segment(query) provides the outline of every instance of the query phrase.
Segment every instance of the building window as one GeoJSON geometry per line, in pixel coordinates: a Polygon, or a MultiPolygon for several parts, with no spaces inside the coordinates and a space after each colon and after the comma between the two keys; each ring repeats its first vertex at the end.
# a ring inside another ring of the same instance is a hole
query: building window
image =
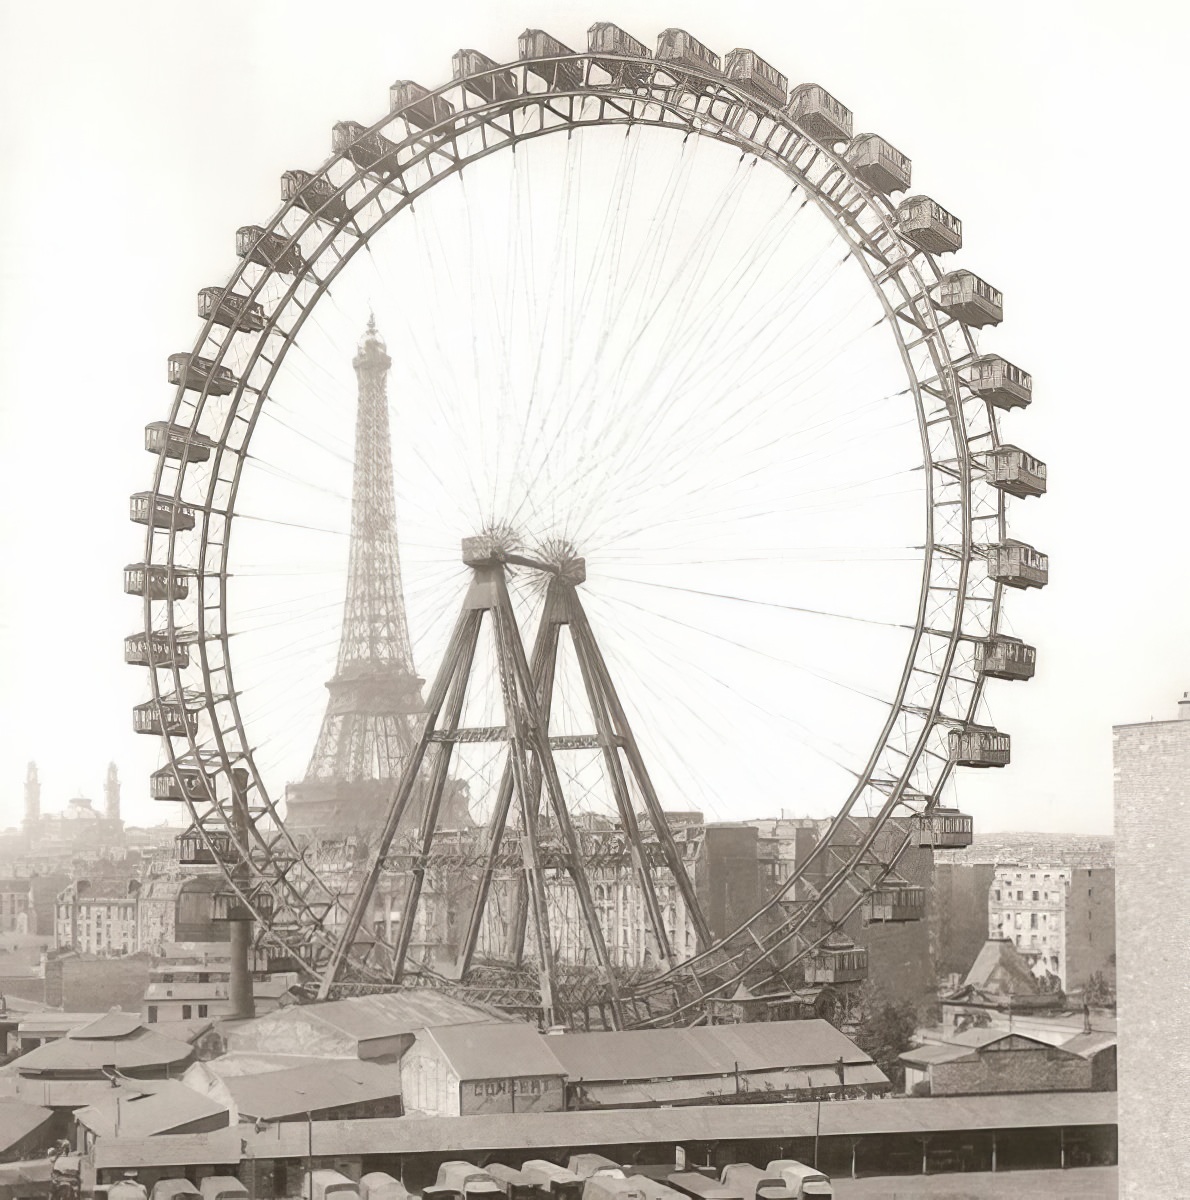
{"type": "Polygon", "coordinates": [[[1001,893],[998,889],[994,891],[994,898],[998,903],[1001,899],[1001,893]]]}
{"type": "Polygon", "coordinates": [[[1038,929],[1038,914],[1032,913],[1031,915],[1030,928],[1033,929],[1038,929]]]}
{"type": "Polygon", "coordinates": [[[197,1006],[198,1008],[198,1018],[206,1018],[208,1014],[208,1006],[205,1004],[201,1004],[197,1006]]]}
{"type": "Polygon", "coordinates": [[[1039,900],[1039,892],[1035,890],[1032,893],[1032,901],[1035,902],[1039,900]]]}
{"type": "Polygon", "coordinates": [[[148,1023],[156,1023],[158,1018],[158,1010],[156,1005],[149,1005],[147,1011],[147,1017],[148,1023]]]}
{"type": "Polygon", "coordinates": [[[182,1005],[182,1020],[187,1020],[191,1019],[192,1013],[192,1005],[182,1005]]]}

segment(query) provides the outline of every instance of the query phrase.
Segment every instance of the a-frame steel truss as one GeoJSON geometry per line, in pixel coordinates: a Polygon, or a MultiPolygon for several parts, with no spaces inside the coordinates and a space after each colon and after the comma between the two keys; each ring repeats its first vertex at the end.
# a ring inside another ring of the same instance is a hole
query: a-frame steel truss
{"type": "Polygon", "coordinates": [[[396,833],[425,775],[425,820],[413,851],[396,945],[387,967],[393,984],[406,980],[409,950],[426,872],[433,853],[443,793],[455,746],[470,741],[506,741],[507,757],[492,808],[485,842],[487,849],[453,975],[462,986],[494,969],[475,960],[496,867],[509,859],[507,840],[519,841],[519,867],[504,949],[508,963],[523,980],[526,936],[531,925],[535,935],[540,1013],[544,1023],[555,1024],[561,1014],[558,995],[558,966],[550,934],[544,871],[562,869],[572,881],[591,950],[597,963],[599,1007],[614,1028],[626,1025],[618,973],[612,964],[592,894],[585,857],[566,802],[554,753],[560,749],[599,748],[625,838],[658,968],[669,971],[677,964],[652,876],[645,834],[633,802],[633,787],[644,803],[650,838],[680,894],[703,951],[713,942],[692,882],[576,589],[586,576],[582,560],[568,556],[553,564],[510,552],[487,536],[465,540],[463,560],[472,570],[471,584],[428,700],[425,721],[396,790],[370,864],[321,979],[318,995],[326,997],[339,981],[349,958],[358,958],[368,931],[363,926],[396,833]],[[594,726],[590,734],[551,737],[549,731],[562,629],[568,629],[594,726]],[[490,622],[505,723],[502,727],[471,729],[460,725],[484,617],[490,622]],[[507,587],[507,567],[522,566],[542,572],[547,579],[544,605],[531,657],[526,654],[507,587]]]}

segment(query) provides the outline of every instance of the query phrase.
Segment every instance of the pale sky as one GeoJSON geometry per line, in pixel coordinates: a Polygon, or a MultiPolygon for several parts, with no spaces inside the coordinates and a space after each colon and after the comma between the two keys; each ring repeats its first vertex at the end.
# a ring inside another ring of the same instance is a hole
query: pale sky
{"type": "MultiPolygon", "coordinates": [[[[1189,420],[1169,350],[1183,342],[1185,257],[1177,210],[1187,17],[1171,6],[1129,5],[1127,26],[1107,4],[710,5],[696,0],[677,9],[646,3],[590,9],[573,4],[454,5],[447,11],[377,4],[241,3],[3,6],[0,19],[0,206],[0,508],[4,553],[0,705],[0,826],[18,821],[25,761],[39,762],[46,810],[82,790],[98,800],[107,761],[120,764],[128,819],[145,822],[179,814],[145,799],[158,748],[131,732],[131,707],[145,697],[144,672],[122,665],[122,640],[139,622],[139,604],[121,593],[121,566],[139,558],[139,532],[127,521],[127,496],[151,483],[142,426],[167,415],[166,355],[189,348],[197,330],[193,296],[231,271],[235,228],[265,221],[276,207],[280,172],[322,162],[335,120],[376,120],[394,78],[441,84],[460,45],[509,61],[522,28],[539,25],[579,49],[592,20],[613,20],[650,45],[663,27],[679,22],[719,52],[750,45],[796,81],[820,82],[914,161],[915,183],[965,221],[962,262],[1005,291],[1006,322],[986,344],[1034,374],[1034,406],[1003,421],[1001,435],[1049,463],[1050,495],[1012,508],[1012,532],[1051,554],[1051,585],[1010,601],[1011,630],[1039,648],[1039,674],[1030,684],[990,684],[990,715],[1013,736],[1014,765],[958,780],[958,797],[983,829],[1111,831],[1110,725],[1171,716],[1190,679],[1190,640],[1184,616],[1190,573],[1182,533],[1189,420]]],[[[409,226],[371,277],[353,280],[320,323],[325,344],[287,398],[311,431],[351,446],[351,348],[372,303],[395,358],[403,336],[430,337],[450,294],[424,296],[428,272],[461,270],[458,212],[445,198],[423,217],[436,242],[428,255],[409,226]]],[[[436,668],[436,622],[457,600],[456,540],[490,505],[445,517],[424,459],[462,463],[479,448],[450,422],[435,424],[428,389],[467,403],[466,366],[446,339],[460,378],[432,378],[427,364],[393,371],[393,414],[428,414],[395,455],[410,607],[421,673],[436,668]]],[[[749,668],[727,655],[689,673],[656,665],[666,631],[612,577],[648,579],[648,555],[670,562],[677,546],[735,536],[697,521],[679,482],[649,517],[683,516],[682,540],[637,539],[614,508],[588,527],[609,543],[601,563],[592,548],[591,618],[628,619],[608,649],[624,663],[623,685],[663,760],[671,739],[696,737],[714,703],[689,724],[664,697],[749,668]]],[[[801,686],[799,696],[822,720],[811,745],[772,755],[750,784],[762,794],[725,801],[717,789],[751,729],[744,704],[725,709],[714,760],[700,767],[710,816],[739,818],[830,807],[821,738],[854,752],[865,717],[801,686]]],[[[285,676],[315,680],[293,703],[264,705],[257,726],[281,776],[300,774],[324,699],[320,684],[333,658],[340,576],[294,593],[287,621],[304,605],[326,611],[302,629],[312,656],[288,660],[285,676]]],[[[891,687],[880,644],[835,633],[812,639],[798,665],[879,690],[891,687]]],[[[893,544],[896,499],[821,519],[815,545],[893,544]]],[[[873,587],[844,564],[798,575],[795,602],[833,593],[840,611],[865,611],[846,591],[873,587]]],[[[465,185],[489,200],[468,238],[495,230],[521,183],[496,162],[465,185]]],[[[244,633],[244,669],[267,694],[290,624],[244,633]]],[[[278,437],[272,458],[342,497],[349,482],[330,460],[300,459],[278,437]]],[[[294,512],[306,492],[275,475],[256,481],[257,511],[294,512]]],[[[278,569],[303,557],[329,565],[335,552],[278,539],[257,544],[278,569]]],[[[698,604],[667,616],[730,634],[738,618],[698,604]]],[[[782,253],[816,262],[815,229],[781,225],[782,253]]],[[[869,391],[847,396],[857,422],[879,392],[880,351],[871,352],[869,391]]],[[[731,181],[712,153],[698,164],[707,202],[731,181]]],[[[753,696],[777,695],[789,683],[769,666],[748,677],[753,696]]],[[[749,179],[744,214],[780,200],[749,179]]],[[[460,482],[439,470],[443,504],[463,496],[460,482]]],[[[566,170],[598,174],[598,156],[586,149],[566,170]]],[[[846,389],[826,366],[825,396],[842,405],[846,389]]],[[[863,457],[849,460],[858,480],[885,473],[863,457]]],[[[749,632],[781,640],[784,630],[749,617],[749,632]]],[[[794,494],[812,493],[832,480],[809,473],[794,494]]],[[[516,502],[516,480],[494,473],[490,482],[516,502]]],[[[345,528],[345,504],[317,509],[345,528]]],[[[452,409],[463,431],[486,416],[452,409]]],[[[245,613],[271,597],[242,593],[245,613]]],[[[757,596],[773,579],[743,578],[757,596]]],[[[590,452],[578,438],[573,468],[590,452]]]]}

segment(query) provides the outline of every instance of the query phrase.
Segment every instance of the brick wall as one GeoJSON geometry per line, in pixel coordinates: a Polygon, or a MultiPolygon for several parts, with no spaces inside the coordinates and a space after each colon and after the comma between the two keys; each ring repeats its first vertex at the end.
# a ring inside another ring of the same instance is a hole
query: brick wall
{"type": "Polygon", "coordinates": [[[998,1045],[986,1048],[968,1059],[934,1064],[931,1070],[931,1095],[983,1094],[1089,1090],[1092,1086],[1092,1065],[1090,1061],[1052,1046],[1040,1046],[1030,1042],[1014,1040],[1004,1047],[998,1045]]]}
{"type": "Polygon", "coordinates": [[[143,995],[149,981],[149,957],[144,955],[103,958],[70,955],[46,960],[45,1001],[50,1007],[59,1007],[68,1012],[102,1012],[114,1007],[131,1012],[140,1012],[142,1005],[143,995]]]}
{"type": "Polygon", "coordinates": [[[1190,1092],[1170,1075],[1190,1062],[1190,1007],[1186,1003],[1186,965],[1190,960],[1190,876],[1187,872],[1187,832],[1190,828],[1190,719],[1119,726],[1113,730],[1115,778],[1117,989],[1120,1036],[1119,1065],[1120,1113],[1120,1197],[1180,1197],[1186,1194],[1183,1156],[1169,1151],[1184,1144],[1190,1121],[1190,1092]]]}

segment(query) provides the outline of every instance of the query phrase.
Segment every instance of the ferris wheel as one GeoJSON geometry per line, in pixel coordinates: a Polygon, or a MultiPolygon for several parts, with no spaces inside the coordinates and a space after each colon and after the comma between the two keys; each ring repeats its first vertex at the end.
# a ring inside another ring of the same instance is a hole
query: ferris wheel
{"type": "Polygon", "coordinates": [[[1009,502],[1045,493],[1046,465],[999,436],[999,414],[1031,403],[1030,375],[976,341],[1004,315],[1001,293],[950,257],[963,247],[962,223],[931,197],[911,193],[911,160],[878,135],[854,131],[852,113],[818,84],[795,85],[750,49],[719,56],[681,29],[664,30],[654,52],[613,25],[595,24],[582,52],[528,29],[509,64],[461,49],[444,86],[397,81],[382,118],[334,125],[331,156],[317,169],[286,172],[278,212],[235,233],[238,264],[224,283],[198,292],[199,331],[191,351],[169,358],[172,408],[145,430],[153,481],[131,498],[131,519],[145,527],[142,560],[125,569],[125,591],[143,599],[143,630],[125,640],[126,661],[149,669],[150,697],[134,711],[135,728],[162,741],[152,797],[186,806],[181,861],[223,874],[216,912],[271,959],[295,965],[318,994],[416,983],[453,988],[558,1020],[640,1026],[693,1019],[741,985],[844,983],[864,975],[863,951],[841,937],[846,922],[920,917],[921,892],[896,869],[908,847],[969,844],[972,821],[950,803],[954,768],[1007,766],[1010,740],[986,716],[985,681],[1030,679],[1036,652],[1005,629],[1003,592],[1044,586],[1047,556],[1007,533],[1009,502]],[[392,437],[414,652],[435,666],[374,835],[330,851],[294,828],[286,798],[295,754],[312,741],[339,622],[352,521],[351,379],[335,372],[371,307],[379,314],[357,350],[393,368],[392,437]],[[788,798],[818,805],[826,831],[741,921],[709,921],[669,809],[771,810],[788,798]],[[636,877],[651,950],[646,969],[627,970],[591,862],[612,844],[636,877]],[[451,965],[419,952],[434,869],[474,880],[461,949],[451,965]],[[471,814],[466,850],[439,818],[451,777],[471,814]],[[587,932],[579,967],[562,968],[558,916],[587,932]],[[570,910],[549,916],[544,877],[567,881],[570,910]]]}

